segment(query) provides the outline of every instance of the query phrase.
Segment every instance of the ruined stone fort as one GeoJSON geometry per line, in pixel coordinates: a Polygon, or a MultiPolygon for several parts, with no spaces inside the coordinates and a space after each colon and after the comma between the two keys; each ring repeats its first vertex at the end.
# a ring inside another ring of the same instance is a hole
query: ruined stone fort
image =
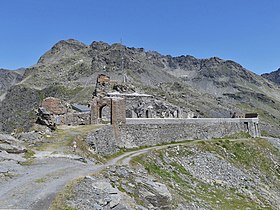
{"type": "Polygon", "coordinates": [[[154,145],[171,142],[179,142],[185,140],[203,139],[204,140],[229,136],[242,132],[248,133],[253,137],[259,137],[258,118],[257,114],[234,115],[229,118],[199,118],[190,111],[183,113],[181,108],[150,95],[138,93],[132,90],[126,85],[120,85],[104,74],[100,74],[97,78],[96,85],[92,99],[88,106],[76,104],[71,105],[64,103],[59,99],[49,97],[44,100],[39,109],[37,122],[53,129],[58,125],[76,125],[99,124],[105,124],[100,129],[89,134],[86,140],[97,153],[105,155],[111,154],[117,151],[121,148],[130,148],[142,146],[154,145]]]}

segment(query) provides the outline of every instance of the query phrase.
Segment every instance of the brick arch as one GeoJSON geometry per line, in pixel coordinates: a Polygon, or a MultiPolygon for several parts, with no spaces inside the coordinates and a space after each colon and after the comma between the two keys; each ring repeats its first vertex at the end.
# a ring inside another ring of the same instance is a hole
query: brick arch
{"type": "MultiPolygon", "coordinates": [[[[92,101],[91,106],[91,124],[98,124],[102,122],[102,111],[104,107],[108,107],[110,111],[110,116],[113,115],[111,113],[111,101],[108,97],[108,99],[101,98],[103,99],[94,98],[92,101]]],[[[111,122],[111,116],[110,120],[111,122]]]]}
{"type": "Polygon", "coordinates": [[[109,112],[108,117],[110,121],[111,124],[125,123],[126,116],[125,107],[125,99],[123,98],[116,98],[118,97],[112,98],[108,97],[100,98],[96,97],[95,99],[94,97],[91,103],[91,124],[98,124],[102,123],[102,114],[104,110],[102,110],[106,107],[108,107],[110,111],[109,112]]]}
{"type": "Polygon", "coordinates": [[[108,121],[109,119],[111,122],[111,107],[107,104],[102,104],[104,105],[100,106],[99,111],[99,118],[102,120],[108,121]]]}

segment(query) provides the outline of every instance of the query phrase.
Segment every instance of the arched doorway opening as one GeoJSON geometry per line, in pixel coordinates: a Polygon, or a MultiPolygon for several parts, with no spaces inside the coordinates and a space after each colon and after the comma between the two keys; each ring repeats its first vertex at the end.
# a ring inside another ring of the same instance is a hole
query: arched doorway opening
{"type": "Polygon", "coordinates": [[[109,106],[108,105],[104,105],[100,107],[99,112],[99,117],[102,123],[109,123],[111,120],[111,111],[109,106]]]}
{"type": "Polygon", "coordinates": [[[149,118],[149,110],[146,110],[146,115],[145,113],[146,116],[144,117],[149,118]]]}

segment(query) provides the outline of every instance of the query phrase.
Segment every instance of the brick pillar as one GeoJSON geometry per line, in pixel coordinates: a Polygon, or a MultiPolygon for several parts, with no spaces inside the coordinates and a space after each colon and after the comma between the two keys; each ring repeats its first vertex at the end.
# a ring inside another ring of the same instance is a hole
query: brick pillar
{"type": "Polygon", "coordinates": [[[114,138],[115,136],[116,145],[121,145],[121,142],[125,141],[125,137],[122,131],[125,129],[126,119],[126,100],[123,98],[112,98],[111,101],[111,122],[113,130],[114,138]]]}
{"type": "Polygon", "coordinates": [[[117,97],[119,98],[112,98],[111,101],[111,123],[112,125],[117,124],[125,124],[126,122],[126,100],[123,98],[117,97]]]}
{"type": "Polygon", "coordinates": [[[94,98],[91,103],[91,107],[90,120],[90,124],[98,124],[99,122],[99,111],[98,102],[96,98],[94,98]]]}

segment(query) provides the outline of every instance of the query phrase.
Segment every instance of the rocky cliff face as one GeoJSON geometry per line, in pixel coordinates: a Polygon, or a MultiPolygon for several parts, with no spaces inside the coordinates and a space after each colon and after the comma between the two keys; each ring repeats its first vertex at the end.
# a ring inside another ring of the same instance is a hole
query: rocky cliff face
{"type": "MultiPolygon", "coordinates": [[[[19,86],[38,91],[40,96],[35,98],[37,105],[44,96],[62,97],[69,102],[87,103],[91,96],[98,74],[104,73],[120,83],[126,78],[129,84],[133,85],[136,91],[154,95],[159,99],[163,99],[185,109],[190,110],[200,117],[230,117],[230,111],[258,112],[263,123],[263,129],[278,135],[280,128],[280,103],[279,86],[245,69],[240,65],[232,61],[223,60],[217,57],[206,59],[198,59],[191,56],[185,56],[175,57],[162,55],[156,52],[146,51],[142,48],[132,48],[117,44],[110,45],[103,42],[94,42],[88,46],[75,40],[67,40],[59,42],[41,57],[36,65],[26,69],[24,79],[19,86]]],[[[20,95],[9,91],[2,105],[0,118],[3,123],[8,119],[12,119],[15,111],[23,116],[22,109],[16,108],[13,113],[8,110],[7,104],[19,103],[14,95],[20,95]]],[[[17,126],[25,127],[26,120],[3,130],[10,131],[17,126]]],[[[34,107],[30,106],[29,111],[34,107]]]]}
{"type": "Polygon", "coordinates": [[[280,84],[280,67],[279,69],[270,73],[267,73],[260,75],[267,79],[272,81],[276,83],[276,84],[280,84]]]}

